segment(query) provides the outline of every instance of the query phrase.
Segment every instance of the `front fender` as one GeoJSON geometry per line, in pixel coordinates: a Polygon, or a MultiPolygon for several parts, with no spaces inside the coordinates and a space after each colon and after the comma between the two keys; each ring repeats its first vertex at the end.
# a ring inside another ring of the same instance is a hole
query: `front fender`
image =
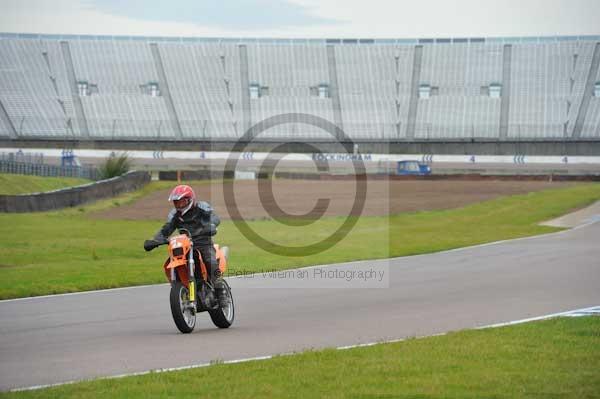
{"type": "Polygon", "coordinates": [[[176,262],[171,262],[171,258],[167,258],[164,263],[163,268],[167,281],[171,283],[171,270],[174,269],[178,276],[178,280],[182,282],[183,285],[189,288],[189,275],[187,265],[186,263],[176,262]]]}

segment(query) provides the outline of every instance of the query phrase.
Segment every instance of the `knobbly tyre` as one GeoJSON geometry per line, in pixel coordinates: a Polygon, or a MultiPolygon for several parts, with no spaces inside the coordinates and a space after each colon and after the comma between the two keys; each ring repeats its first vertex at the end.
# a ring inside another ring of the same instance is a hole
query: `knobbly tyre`
{"type": "MultiPolygon", "coordinates": [[[[208,280],[206,267],[199,252],[197,257],[200,261],[201,276],[196,276],[196,267],[193,254],[194,248],[188,232],[180,229],[180,234],[172,237],[168,241],[168,248],[169,256],[164,264],[164,270],[167,278],[171,285],[170,296],[170,305],[173,318],[178,329],[183,333],[191,333],[195,326],[197,313],[208,312],[214,324],[220,328],[227,328],[231,326],[234,320],[234,303],[229,285],[224,281],[224,294],[223,301],[219,301],[216,297],[214,289],[208,280]]],[[[227,268],[228,247],[220,248],[218,244],[214,244],[218,266],[223,276],[227,268]]]]}

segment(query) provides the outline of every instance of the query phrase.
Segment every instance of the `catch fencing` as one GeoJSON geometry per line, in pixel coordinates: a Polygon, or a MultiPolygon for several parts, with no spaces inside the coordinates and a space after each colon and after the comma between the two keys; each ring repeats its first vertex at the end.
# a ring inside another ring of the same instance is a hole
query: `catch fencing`
{"type": "Polygon", "coordinates": [[[32,152],[25,153],[20,150],[15,152],[0,152],[0,160],[4,161],[23,162],[27,163],[44,164],[44,153],[40,152],[30,153],[32,152]]]}
{"type": "Polygon", "coordinates": [[[4,159],[0,159],[0,173],[32,175],[47,177],[66,177],[83,178],[91,180],[98,180],[100,177],[100,173],[98,169],[92,167],[74,166],[65,166],[49,165],[41,163],[36,163],[15,161],[4,159]]]}

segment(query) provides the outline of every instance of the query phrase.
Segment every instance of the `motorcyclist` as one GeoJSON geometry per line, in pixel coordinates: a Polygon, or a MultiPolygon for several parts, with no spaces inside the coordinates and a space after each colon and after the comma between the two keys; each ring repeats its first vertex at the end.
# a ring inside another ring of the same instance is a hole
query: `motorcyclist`
{"type": "MultiPolygon", "coordinates": [[[[153,239],[144,241],[144,250],[150,251],[158,246],[168,242],[168,237],[177,229],[185,229],[190,233],[194,248],[198,250],[207,269],[209,279],[220,301],[224,300],[224,283],[216,259],[212,238],[217,232],[217,226],[221,223],[219,218],[209,203],[204,201],[197,201],[196,196],[192,188],[187,185],[178,185],[171,192],[168,200],[173,202],[174,207],[168,215],[166,223],[162,227],[155,235],[153,239]]],[[[199,268],[200,262],[195,251],[194,256],[195,263],[199,268]]],[[[202,276],[197,271],[195,276],[202,276]]]]}

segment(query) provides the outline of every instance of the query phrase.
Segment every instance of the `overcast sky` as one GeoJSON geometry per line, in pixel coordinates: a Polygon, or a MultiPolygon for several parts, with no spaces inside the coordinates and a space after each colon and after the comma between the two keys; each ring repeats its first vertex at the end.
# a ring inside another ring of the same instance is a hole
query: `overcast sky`
{"type": "Polygon", "coordinates": [[[600,0],[419,0],[409,1],[367,0],[163,0],[0,0],[0,32],[166,36],[254,37],[361,37],[376,38],[534,36],[565,35],[600,35],[600,0]]]}

